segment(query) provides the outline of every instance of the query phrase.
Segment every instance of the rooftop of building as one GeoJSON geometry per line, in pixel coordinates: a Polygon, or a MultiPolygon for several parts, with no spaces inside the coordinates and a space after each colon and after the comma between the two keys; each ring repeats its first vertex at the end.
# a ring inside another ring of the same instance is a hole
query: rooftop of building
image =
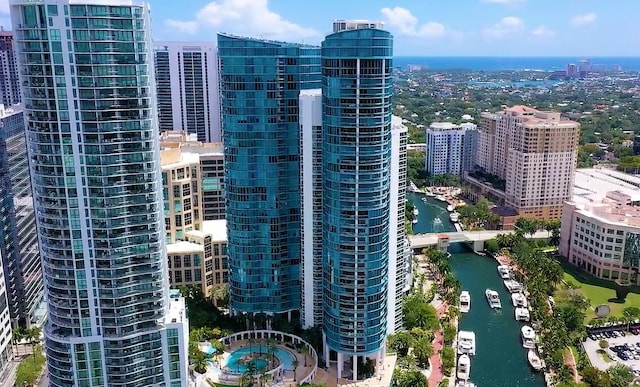
{"type": "Polygon", "coordinates": [[[562,117],[560,112],[548,111],[539,110],[535,108],[523,105],[516,105],[511,107],[504,107],[503,110],[493,113],[482,113],[482,117],[497,117],[501,115],[506,115],[520,118],[522,125],[529,127],[549,126],[560,127],[578,127],[579,123],[564,117],[562,117]]]}
{"type": "Polygon", "coordinates": [[[607,169],[585,168],[585,169],[576,169],[572,202],[585,204],[594,203],[599,203],[606,197],[609,192],[616,191],[628,196],[632,202],[636,202],[640,201],[640,178],[630,175],[607,169]]]}
{"type": "Polygon", "coordinates": [[[429,125],[429,129],[434,130],[463,130],[476,129],[478,125],[471,123],[467,123],[457,124],[449,122],[434,122],[429,125]]]}
{"type": "Polygon", "coordinates": [[[205,248],[201,245],[196,243],[184,241],[177,241],[179,242],[167,244],[166,248],[167,250],[167,254],[185,254],[203,252],[205,248]]]}
{"type": "Polygon", "coordinates": [[[183,318],[186,318],[186,307],[185,298],[181,294],[179,290],[175,289],[171,289],[169,292],[169,304],[167,310],[166,323],[177,323],[182,322],[183,318]]]}
{"type": "Polygon", "coordinates": [[[322,94],[322,90],[321,88],[318,88],[314,89],[306,89],[300,90],[300,96],[321,96],[322,94]]]}
{"type": "Polygon", "coordinates": [[[601,201],[588,203],[575,203],[578,213],[590,218],[596,218],[604,222],[614,225],[633,227],[640,227],[640,206],[633,202],[630,196],[618,191],[612,191],[607,193],[601,201]]]}
{"type": "Polygon", "coordinates": [[[188,232],[188,234],[202,238],[207,236],[211,236],[213,242],[227,242],[227,225],[225,219],[221,219],[219,220],[213,220],[203,221],[201,230],[193,230],[188,232]]]}
{"type": "Polygon", "coordinates": [[[23,106],[22,104],[18,104],[9,106],[5,106],[4,104],[0,104],[0,119],[3,118],[7,117],[23,112],[23,106]]]}
{"type": "Polygon", "coordinates": [[[161,164],[163,169],[170,169],[186,165],[194,164],[199,162],[201,156],[223,156],[223,147],[221,143],[207,143],[198,141],[190,134],[183,132],[165,132],[160,135],[160,152],[161,164]]]}
{"type": "Polygon", "coordinates": [[[296,43],[274,40],[259,38],[249,37],[236,35],[230,33],[220,32],[217,34],[219,38],[220,37],[231,39],[242,40],[266,44],[279,47],[286,47],[309,48],[313,48],[320,49],[320,47],[316,45],[304,44],[300,43],[296,43]]]}

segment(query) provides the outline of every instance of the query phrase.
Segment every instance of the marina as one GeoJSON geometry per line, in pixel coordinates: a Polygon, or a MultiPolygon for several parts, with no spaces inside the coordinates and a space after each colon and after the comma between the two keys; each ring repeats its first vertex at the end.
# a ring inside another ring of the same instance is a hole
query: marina
{"type": "MultiPolygon", "coordinates": [[[[494,289],[502,300],[507,300],[502,305],[503,311],[495,311],[485,303],[478,304],[460,317],[459,324],[460,330],[474,333],[475,355],[471,357],[471,366],[468,381],[478,387],[541,387],[545,385],[542,372],[536,371],[533,364],[531,364],[523,335],[522,323],[514,319],[515,309],[510,301],[512,295],[503,286],[503,281],[497,272],[495,260],[489,257],[483,257],[468,251],[462,244],[454,244],[450,246],[452,271],[461,282],[463,288],[474,298],[485,297],[485,289],[494,289]]],[[[535,347],[535,333],[531,327],[533,337],[527,345],[535,347]]],[[[455,386],[467,386],[472,384],[460,383],[455,386]]],[[[531,334],[527,329],[527,336],[531,334]]],[[[533,355],[537,356],[534,350],[533,355]]]]}

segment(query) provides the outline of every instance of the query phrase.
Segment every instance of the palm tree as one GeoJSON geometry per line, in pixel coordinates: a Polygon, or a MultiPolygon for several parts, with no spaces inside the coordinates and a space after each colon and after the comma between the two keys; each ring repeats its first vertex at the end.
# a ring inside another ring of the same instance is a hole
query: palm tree
{"type": "Polygon", "coordinates": [[[13,339],[14,343],[16,346],[16,354],[18,354],[18,349],[19,349],[18,345],[21,340],[25,338],[25,332],[24,328],[20,327],[17,327],[17,328],[13,330],[13,339]]]}
{"type": "Polygon", "coordinates": [[[430,341],[425,338],[421,338],[423,339],[418,340],[415,345],[412,353],[416,360],[419,366],[423,366],[427,365],[429,361],[429,358],[433,355],[434,351],[433,347],[430,341]]]}
{"type": "Polygon", "coordinates": [[[304,367],[307,367],[307,356],[310,352],[310,351],[307,345],[303,345],[301,349],[301,353],[303,354],[304,358],[304,367]]]}
{"type": "Polygon", "coordinates": [[[199,350],[196,352],[191,354],[191,363],[195,371],[201,374],[205,373],[208,365],[212,358],[212,356],[199,350]]]}

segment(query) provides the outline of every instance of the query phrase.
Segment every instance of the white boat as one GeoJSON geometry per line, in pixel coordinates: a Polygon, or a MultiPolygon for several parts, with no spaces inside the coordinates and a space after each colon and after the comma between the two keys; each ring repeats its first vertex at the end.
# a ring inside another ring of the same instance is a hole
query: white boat
{"type": "Polygon", "coordinates": [[[475,384],[470,381],[466,380],[468,381],[458,381],[458,384],[457,382],[456,387],[477,387],[475,384]]]}
{"type": "Polygon", "coordinates": [[[468,291],[462,291],[460,295],[460,312],[465,313],[469,312],[470,308],[470,295],[468,291]]]}
{"type": "Polygon", "coordinates": [[[523,321],[528,322],[530,319],[530,314],[528,309],[526,308],[520,307],[516,307],[514,312],[515,318],[518,321],[523,321]]]}
{"type": "Polygon", "coordinates": [[[464,354],[472,356],[476,354],[476,348],[475,333],[471,331],[459,331],[458,334],[457,347],[457,351],[460,356],[464,354]]]}
{"type": "Polygon", "coordinates": [[[446,198],[442,195],[437,195],[435,198],[440,201],[446,202],[446,198]]]}
{"type": "Polygon", "coordinates": [[[468,355],[464,354],[459,357],[458,361],[457,374],[457,378],[461,380],[467,380],[469,379],[470,369],[470,359],[468,355]]]}
{"type": "Polygon", "coordinates": [[[535,348],[536,342],[535,344],[536,334],[533,328],[527,325],[526,325],[521,328],[521,332],[522,344],[524,348],[532,349],[535,348]]]}
{"type": "Polygon", "coordinates": [[[539,370],[543,368],[542,360],[540,358],[535,352],[533,349],[529,349],[527,357],[528,357],[529,365],[536,370],[539,370]]]}
{"type": "Polygon", "coordinates": [[[413,215],[415,215],[415,216],[419,215],[419,212],[417,208],[415,206],[413,210],[413,215]]]}
{"type": "Polygon", "coordinates": [[[459,221],[459,216],[461,215],[457,212],[452,212],[449,216],[451,222],[456,223],[459,221]]]}
{"type": "Polygon", "coordinates": [[[426,191],[426,193],[425,193],[428,197],[432,197],[436,196],[435,194],[430,191],[426,191]]]}
{"type": "Polygon", "coordinates": [[[504,283],[504,285],[510,293],[518,293],[522,291],[522,284],[521,284],[514,280],[506,280],[502,282],[504,283]]]}
{"type": "Polygon", "coordinates": [[[454,211],[454,207],[452,205],[448,205],[447,207],[447,211],[449,212],[453,212],[454,211]]]}
{"type": "Polygon", "coordinates": [[[418,219],[414,218],[412,221],[412,224],[417,224],[418,223],[418,219]]]}
{"type": "Polygon", "coordinates": [[[426,197],[425,197],[421,198],[422,203],[423,202],[426,202],[427,201],[426,197]]]}
{"type": "Polygon", "coordinates": [[[520,293],[515,293],[511,295],[512,302],[514,307],[522,307],[526,308],[528,306],[528,302],[526,297],[524,294],[520,293]]]}
{"type": "Polygon", "coordinates": [[[433,225],[436,226],[441,226],[442,224],[442,222],[440,218],[435,218],[433,221],[433,225]]]}
{"type": "Polygon", "coordinates": [[[498,265],[497,268],[498,272],[502,279],[509,279],[510,277],[510,271],[509,266],[505,265],[498,265]]]}
{"type": "Polygon", "coordinates": [[[492,309],[501,309],[501,303],[498,292],[491,289],[486,289],[485,293],[487,300],[489,304],[492,309]]]}

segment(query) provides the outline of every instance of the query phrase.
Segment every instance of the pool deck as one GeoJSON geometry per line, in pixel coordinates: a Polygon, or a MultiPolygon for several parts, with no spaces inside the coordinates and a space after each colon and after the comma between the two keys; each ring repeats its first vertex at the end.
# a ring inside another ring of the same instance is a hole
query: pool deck
{"type": "MultiPolygon", "coordinates": [[[[250,345],[248,340],[232,342],[232,345],[226,347],[225,351],[222,355],[214,356],[214,366],[208,366],[205,378],[209,379],[213,382],[220,383],[227,383],[230,379],[225,379],[225,375],[215,364],[226,364],[228,358],[233,351],[250,345]]],[[[311,356],[307,354],[307,367],[305,367],[305,356],[292,349],[277,343],[278,348],[286,350],[296,357],[298,364],[295,374],[295,380],[298,381],[310,374],[313,366],[312,364],[313,360],[311,356]]],[[[294,372],[286,370],[282,378],[276,382],[269,382],[266,386],[298,386],[294,381],[294,372]]],[[[257,345],[254,341],[251,345],[255,346],[257,345]]]]}

